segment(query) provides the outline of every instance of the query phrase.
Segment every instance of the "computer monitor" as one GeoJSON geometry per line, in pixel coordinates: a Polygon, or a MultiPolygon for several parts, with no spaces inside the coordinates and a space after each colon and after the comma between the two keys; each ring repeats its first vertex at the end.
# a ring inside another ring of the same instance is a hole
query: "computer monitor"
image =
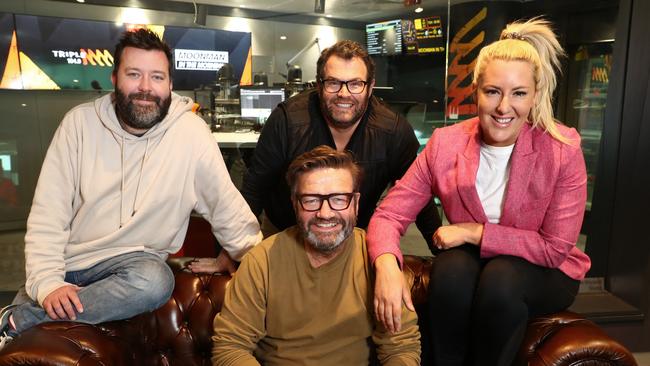
{"type": "Polygon", "coordinates": [[[242,87],[240,90],[240,96],[241,118],[257,118],[259,122],[263,123],[271,113],[274,108],[285,99],[285,93],[284,88],[270,87],[242,87]]]}

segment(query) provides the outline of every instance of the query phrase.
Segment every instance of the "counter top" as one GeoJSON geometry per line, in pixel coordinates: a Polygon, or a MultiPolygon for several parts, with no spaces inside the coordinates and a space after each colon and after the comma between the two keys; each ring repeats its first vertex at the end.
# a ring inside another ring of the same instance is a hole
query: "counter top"
{"type": "Polygon", "coordinates": [[[261,134],[257,132],[248,131],[244,132],[216,132],[212,133],[220,148],[253,148],[255,147],[260,135],[261,134]]]}

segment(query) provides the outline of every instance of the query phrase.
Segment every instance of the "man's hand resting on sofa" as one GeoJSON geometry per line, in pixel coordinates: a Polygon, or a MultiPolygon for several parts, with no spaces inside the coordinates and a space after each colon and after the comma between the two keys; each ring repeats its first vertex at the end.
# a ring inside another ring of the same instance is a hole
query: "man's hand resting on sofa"
{"type": "Polygon", "coordinates": [[[233,274],[236,270],[235,261],[231,259],[227,252],[223,249],[216,258],[196,258],[186,266],[194,273],[213,273],[220,272],[224,273],[226,272],[233,274]]]}
{"type": "Polygon", "coordinates": [[[77,293],[81,288],[75,285],[65,285],[58,288],[45,297],[43,304],[44,309],[52,320],[63,320],[67,319],[72,320],[76,320],[76,315],[83,312],[83,307],[77,293]]]}

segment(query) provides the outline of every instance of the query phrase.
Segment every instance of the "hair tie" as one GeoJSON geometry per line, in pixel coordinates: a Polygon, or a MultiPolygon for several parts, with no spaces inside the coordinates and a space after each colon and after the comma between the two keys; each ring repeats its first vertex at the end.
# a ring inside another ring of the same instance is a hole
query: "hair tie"
{"type": "Polygon", "coordinates": [[[525,40],[524,36],[517,32],[508,32],[503,34],[502,39],[514,39],[518,40],[525,41],[525,40]]]}

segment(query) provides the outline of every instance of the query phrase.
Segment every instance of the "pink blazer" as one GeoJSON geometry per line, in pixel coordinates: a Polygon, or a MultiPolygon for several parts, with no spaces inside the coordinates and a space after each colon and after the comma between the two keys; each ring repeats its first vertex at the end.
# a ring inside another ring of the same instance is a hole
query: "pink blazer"
{"type": "Polygon", "coordinates": [[[423,151],[375,211],[368,228],[368,243],[371,260],[385,253],[393,253],[402,262],[399,240],[424,205],[434,196],[438,197],[450,223],[476,222],[485,224],[481,244],[481,257],[488,258],[500,255],[518,256],[540,266],[559,269],[573,279],[581,280],[590,267],[590,258],[575,246],[583,220],[586,198],[586,168],[580,145],[580,136],[574,129],[559,125],[560,132],[574,142],[570,145],[559,142],[546,133],[527,124],[523,126],[512,153],[509,179],[506,188],[504,205],[499,224],[489,224],[475,188],[481,142],[478,118],[473,118],[452,126],[436,129],[423,151]]]}

